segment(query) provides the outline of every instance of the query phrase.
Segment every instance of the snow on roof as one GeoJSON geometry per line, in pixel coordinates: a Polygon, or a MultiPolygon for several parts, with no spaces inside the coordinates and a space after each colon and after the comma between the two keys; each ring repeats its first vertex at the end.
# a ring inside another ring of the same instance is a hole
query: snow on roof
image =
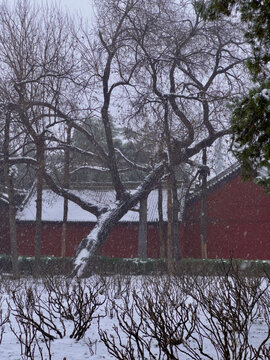
{"type": "MultiPolygon", "coordinates": [[[[221,172],[216,176],[207,181],[207,190],[211,190],[215,188],[221,184],[225,181],[229,179],[233,176],[238,174],[241,169],[241,166],[239,162],[236,162],[230,166],[226,169],[221,172]]],[[[198,190],[193,193],[189,194],[188,199],[188,200],[192,200],[196,199],[201,196],[201,188],[198,189],[198,190]]]]}
{"type": "MultiPolygon", "coordinates": [[[[63,216],[63,210],[64,198],[45,188],[43,191],[43,199],[42,220],[49,222],[62,222],[63,216]]],[[[89,201],[95,202],[99,204],[105,204],[108,206],[115,204],[115,194],[114,190],[95,190],[86,189],[82,190],[72,190],[72,192],[89,201]]],[[[68,222],[96,222],[96,217],[69,200],[68,205],[68,222]]],[[[35,221],[36,211],[36,193],[34,192],[28,199],[21,210],[17,212],[17,219],[20,221],[35,221]]],[[[147,216],[148,222],[158,222],[158,190],[154,190],[148,195],[147,206],[147,216]]],[[[120,222],[139,222],[139,206],[137,205],[136,210],[138,211],[130,210],[121,218],[120,222]]],[[[167,193],[166,189],[163,189],[163,215],[164,221],[167,221],[167,193]]]]}
{"type": "Polygon", "coordinates": [[[226,169],[221,172],[216,176],[208,181],[207,184],[207,188],[209,189],[215,186],[221,182],[232,176],[233,174],[237,174],[240,171],[241,167],[240,163],[238,162],[236,162],[230,166],[226,169]]]}

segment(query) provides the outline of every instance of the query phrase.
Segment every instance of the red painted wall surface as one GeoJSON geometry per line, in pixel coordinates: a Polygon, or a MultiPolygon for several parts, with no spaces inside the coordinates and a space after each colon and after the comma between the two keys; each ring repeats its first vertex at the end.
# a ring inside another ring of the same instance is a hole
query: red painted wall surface
{"type": "MultiPolygon", "coordinates": [[[[112,257],[125,257],[129,258],[137,257],[138,247],[138,226],[135,224],[128,224],[120,223],[113,229],[101,250],[101,254],[112,257]]],[[[42,229],[42,255],[49,255],[60,256],[61,252],[61,237],[62,225],[58,223],[44,223],[42,229]]],[[[76,252],[77,247],[82,239],[87,236],[93,227],[93,224],[77,223],[67,223],[66,256],[74,256],[76,252]]],[[[34,255],[34,245],[35,223],[17,223],[17,236],[18,240],[19,254],[24,256],[29,256],[34,255]]],[[[159,242],[158,229],[157,225],[148,224],[148,257],[155,258],[159,258],[159,242]]]]}
{"type": "MultiPolygon", "coordinates": [[[[270,197],[265,194],[264,189],[252,182],[242,182],[241,177],[237,176],[207,194],[207,222],[208,258],[229,258],[262,259],[270,259],[270,197]]],[[[101,250],[101,254],[113,257],[137,257],[138,243],[138,225],[130,223],[119,223],[113,230],[101,250]]],[[[184,221],[180,228],[180,239],[182,257],[201,257],[200,232],[200,214],[201,200],[190,202],[186,210],[184,221]]],[[[60,256],[61,250],[61,234],[62,226],[58,223],[43,223],[42,255],[51,255],[60,256]]],[[[67,225],[66,256],[74,256],[79,242],[93,229],[93,224],[77,223],[67,225]]],[[[19,255],[34,255],[34,239],[35,227],[34,223],[18,223],[17,228],[19,255]]],[[[148,257],[156,258],[160,257],[159,237],[157,224],[148,224],[148,257]]],[[[7,214],[5,210],[1,214],[0,233],[0,253],[10,253],[10,245],[8,239],[7,214]]]]}
{"type": "MultiPolygon", "coordinates": [[[[250,181],[243,182],[239,175],[218,188],[208,193],[207,198],[207,236],[208,258],[229,258],[262,259],[270,259],[270,196],[266,195],[263,188],[250,181]]],[[[183,244],[185,257],[201,257],[200,232],[200,213],[201,201],[197,200],[189,204],[186,211],[184,225],[184,242],[183,244]]]]}

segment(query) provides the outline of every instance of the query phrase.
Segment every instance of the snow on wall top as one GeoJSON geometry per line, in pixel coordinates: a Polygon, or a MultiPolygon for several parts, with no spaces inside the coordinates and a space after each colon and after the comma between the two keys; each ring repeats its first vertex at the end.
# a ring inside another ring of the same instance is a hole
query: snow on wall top
{"type": "MultiPolygon", "coordinates": [[[[63,210],[64,198],[45,188],[43,191],[43,199],[42,220],[50,222],[62,222],[63,216],[63,210]]],[[[115,202],[115,192],[112,190],[94,190],[86,189],[84,190],[72,190],[74,194],[78,195],[84,199],[100,204],[113,205],[115,202]]],[[[68,203],[68,222],[96,222],[96,217],[92,214],[84,210],[80,206],[70,201],[68,203]]],[[[35,221],[36,211],[36,193],[33,193],[28,199],[22,209],[17,214],[17,219],[20,221],[35,221]]],[[[148,195],[147,206],[147,216],[148,222],[158,222],[158,190],[154,190],[148,195]]],[[[137,205],[136,210],[138,211],[130,210],[121,218],[120,222],[139,222],[139,211],[138,213],[139,206],[137,205]]],[[[167,191],[163,188],[163,215],[164,221],[167,221],[167,191]]]]}
{"type": "MultiPolygon", "coordinates": [[[[241,166],[239,162],[236,162],[216,176],[207,181],[207,190],[210,190],[217,186],[234,174],[236,174],[241,170],[241,166]]],[[[196,190],[192,193],[189,194],[188,199],[189,200],[194,200],[196,197],[196,199],[201,196],[201,189],[197,190],[196,192],[196,190]]]]}

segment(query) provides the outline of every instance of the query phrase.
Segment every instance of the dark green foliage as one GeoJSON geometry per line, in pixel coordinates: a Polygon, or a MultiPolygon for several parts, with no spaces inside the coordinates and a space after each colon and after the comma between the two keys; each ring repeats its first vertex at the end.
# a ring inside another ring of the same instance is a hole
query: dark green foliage
{"type": "MultiPolygon", "coordinates": [[[[115,148],[120,150],[128,159],[135,163],[144,165],[149,163],[149,156],[152,152],[152,148],[147,141],[140,141],[140,139],[136,139],[136,145],[133,139],[136,134],[129,128],[123,128],[112,126],[113,140],[115,148]]],[[[92,158],[87,154],[83,154],[75,152],[71,154],[71,166],[75,168],[80,166],[85,168],[71,175],[72,182],[86,182],[95,183],[110,182],[111,178],[109,172],[103,172],[86,167],[88,166],[106,168],[108,166],[98,158],[92,158]]],[[[103,148],[106,152],[108,151],[106,143],[104,127],[100,119],[90,118],[85,120],[83,126],[95,139],[103,148]]],[[[72,142],[77,147],[83,150],[95,153],[95,147],[89,140],[86,135],[76,130],[74,130],[72,142]]],[[[130,170],[121,172],[120,176],[123,181],[136,181],[140,180],[144,177],[144,173],[139,170],[130,168],[130,170]]],[[[127,163],[116,153],[120,165],[120,169],[124,169],[128,168],[127,163]]]]}
{"type": "MultiPolygon", "coordinates": [[[[184,274],[192,276],[221,276],[225,273],[230,273],[236,268],[243,272],[248,276],[270,276],[270,261],[259,261],[235,259],[231,260],[217,259],[196,259],[186,258],[179,261],[175,262],[173,267],[175,275],[179,275],[184,274]]],[[[166,274],[168,270],[167,259],[139,259],[111,258],[104,256],[93,259],[92,266],[89,267],[87,275],[98,274],[102,276],[117,274],[126,275],[157,275],[166,274]]],[[[73,262],[73,258],[65,258],[65,266],[63,269],[63,259],[59,257],[49,256],[41,258],[41,276],[56,275],[62,274],[67,275],[71,273],[73,262]]],[[[20,274],[28,276],[33,274],[34,257],[19,257],[20,274]]],[[[11,273],[11,257],[7,255],[0,255],[0,274],[11,273]]]]}
{"type": "Polygon", "coordinates": [[[204,17],[213,20],[223,15],[230,16],[234,13],[240,13],[244,27],[245,35],[247,42],[250,46],[252,55],[247,62],[247,66],[253,79],[256,84],[249,94],[235,104],[232,119],[233,143],[234,152],[241,163],[244,171],[244,177],[249,177],[258,176],[258,182],[266,187],[267,191],[270,192],[270,101],[269,92],[270,86],[270,73],[269,69],[270,57],[270,0],[211,0],[209,1],[199,1],[198,5],[204,17]]]}
{"type": "MultiPolygon", "coordinates": [[[[247,177],[259,174],[262,168],[266,169],[263,173],[267,173],[267,168],[270,172],[270,100],[262,93],[268,90],[270,94],[270,84],[263,84],[262,86],[252,89],[247,96],[236,104],[232,118],[232,124],[234,147],[234,153],[243,166],[244,176],[247,177]]],[[[260,177],[261,181],[260,182],[265,185],[270,185],[269,179],[265,179],[265,175],[260,177]]]]}

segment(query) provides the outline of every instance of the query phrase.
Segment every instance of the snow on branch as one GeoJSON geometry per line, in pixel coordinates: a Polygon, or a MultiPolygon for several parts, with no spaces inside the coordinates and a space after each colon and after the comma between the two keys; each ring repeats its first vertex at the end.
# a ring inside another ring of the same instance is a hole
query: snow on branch
{"type": "Polygon", "coordinates": [[[90,151],[85,150],[78,147],[74,145],[68,144],[64,142],[53,137],[49,139],[59,143],[59,146],[51,147],[46,148],[49,150],[60,150],[69,149],[77,152],[83,155],[87,155],[91,157],[98,157],[98,155],[90,151]]]}
{"type": "Polygon", "coordinates": [[[85,169],[98,171],[101,172],[109,172],[110,170],[109,168],[105,168],[97,166],[92,166],[88,165],[86,166],[80,166],[80,167],[75,169],[71,171],[70,170],[70,174],[73,174],[85,169]]]}
{"type": "MultiPolygon", "coordinates": [[[[110,170],[109,168],[99,167],[101,166],[83,165],[85,166],[81,166],[71,171],[70,170],[70,174],[73,174],[85,169],[97,171],[102,172],[110,172],[110,170]]],[[[131,170],[130,168],[125,168],[121,169],[118,169],[119,173],[127,172],[131,170]]]]}
{"type": "Polygon", "coordinates": [[[48,172],[45,172],[44,175],[45,180],[48,186],[57,194],[75,203],[81,207],[83,209],[93,214],[97,217],[109,210],[108,209],[108,207],[104,205],[95,204],[88,201],[86,201],[79,196],[76,195],[71,191],[67,189],[63,188],[58,185],[57,184],[48,172]]]}
{"type": "Polygon", "coordinates": [[[115,150],[122,158],[123,159],[133,168],[144,171],[150,170],[148,169],[150,168],[145,166],[139,165],[135,163],[129,159],[122,153],[120,149],[116,148],[115,150]]]}
{"type": "MultiPolygon", "coordinates": [[[[29,157],[9,157],[8,160],[9,164],[21,164],[23,163],[35,166],[38,164],[35,158],[29,157]]],[[[4,162],[4,158],[0,158],[0,164],[3,164],[4,162]]]]}

